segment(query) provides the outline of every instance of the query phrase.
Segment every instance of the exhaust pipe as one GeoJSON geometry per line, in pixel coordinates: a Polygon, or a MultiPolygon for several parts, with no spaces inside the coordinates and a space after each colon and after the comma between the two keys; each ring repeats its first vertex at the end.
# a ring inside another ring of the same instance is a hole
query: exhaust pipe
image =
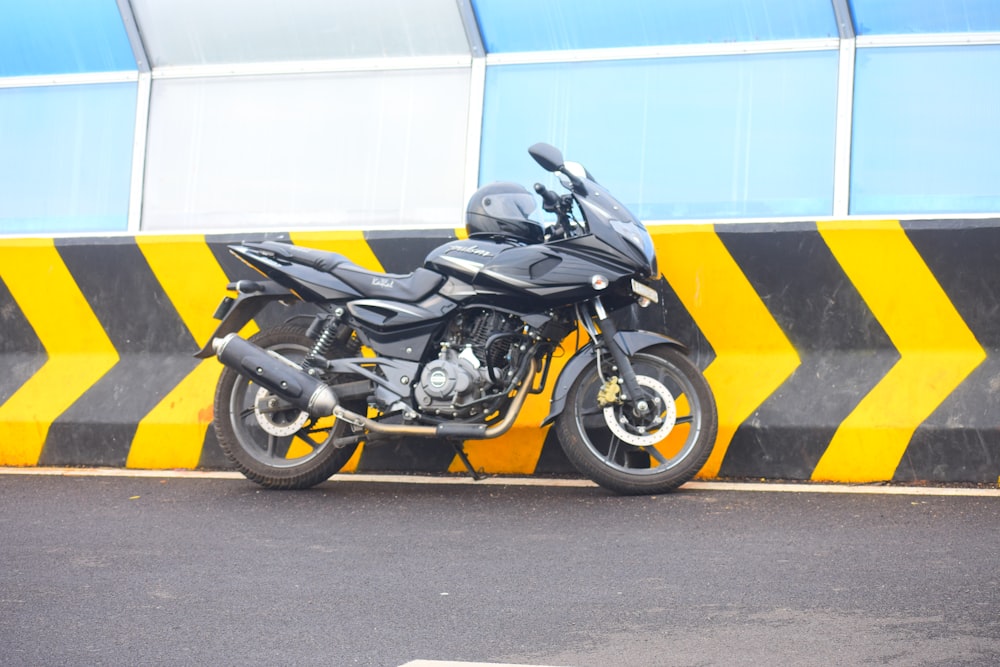
{"type": "Polygon", "coordinates": [[[529,370],[524,383],[514,396],[504,418],[489,427],[485,424],[446,423],[432,426],[397,424],[385,424],[348,410],[342,406],[336,406],[333,413],[336,417],[374,434],[391,437],[405,436],[451,438],[464,440],[469,439],[491,439],[501,436],[510,429],[519,413],[531,389],[530,382],[536,370],[536,362],[532,358],[529,370]]]}
{"type": "Polygon", "coordinates": [[[436,437],[466,439],[492,439],[504,434],[511,428],[530,390],[530,380],[536,371],[536,364],[532,359],[526,381],[514,396],[505,417],[494,424],[441,424],[433,426],[384,424],[349,410],[342,406],[333,390],[327,385],[285,360],[232,333],[212,341],[212,347],[220,362],[256,383],[272,391],[296,408],[316,417],[334,416],[374,434],[392,437],[397,436],[436,437]]]}
{"type": "Polygon", "coordinates": [[[232,333],[212,341],[212,347],[220,362],[256,383],[272,391],[295,407],[315,417],[324,417],[333,415],[339,404],[338,398],[330,387],[287,361],[232,333]]]}

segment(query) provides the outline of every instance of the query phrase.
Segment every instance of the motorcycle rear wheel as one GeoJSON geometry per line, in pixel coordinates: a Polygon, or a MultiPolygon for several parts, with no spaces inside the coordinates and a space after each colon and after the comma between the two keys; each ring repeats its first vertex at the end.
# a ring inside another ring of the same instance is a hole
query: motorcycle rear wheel
{"type": "MultiPolygon", "coordinates": [[[[343,468],[356,451],[357,442],[337,449],[333,441],[347,432],[349,425],[333,417],[316,420],[292,407],[262,387],[227,367],[222,372],[217,385],[214,408],[214,425],[220,446],[239,471],[252,481],[271,489],[305,489],[324,481],[343,468]]],[[[287,324],[255,334],[248,340],[264,349],[273,351],[296,363],[301,363],[314,344],[306,335],[305,327],[287,324]]],[[[348,409],[357,410],[359,406],[347,405],[348,409]]]]}
{"type": "Polygon", "coordinates": [[[653,494],[670,492],[695,476],[708,459],[716,438],[718,426],[717,408],[710,388],[700,370],[680,351],[668,346],[657,346],[638,353],[630,359],[644,394],[642,398],[653,408],[644,416],[637,416],[633,399],[617,404],[607,400],[610,384],[599,375],[596,361],[583,371],[569,391],[565,409],[556,422],[557,435],[567,458],[582,473],[601,486],[623,495],[653,494]],[[599,405],[598,395],[603,389],[606,406],[599,405]]]}

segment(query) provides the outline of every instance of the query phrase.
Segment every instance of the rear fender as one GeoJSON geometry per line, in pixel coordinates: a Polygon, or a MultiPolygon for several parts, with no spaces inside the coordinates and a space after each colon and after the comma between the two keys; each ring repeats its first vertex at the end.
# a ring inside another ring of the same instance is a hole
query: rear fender
{"type": "Polygon", "coordinates": [[[227,285],[227,289],[237,291],[237,298],[225,297],[214,316],[221,321],[218,327],[195,357],[205,359],[214,356],[212,342],[217,338],[224,338],[227,334],[238,332],[260,312],[265,306],[274,301],[289,300],[298,300],[297,296],[287,289],[272,281],[261,280],[257,281],[243,280],[227,285]]]}
{"type": "MultiPolygon", "coordinates": [[[[564,410],[567,395],[580,374],[596,359],[596,352],[593,342],[589,342],[576,353],[566,364],[560,374],[550,398],[550,412],[542,423],[542,427],[551,424],[564,410]]],[[[683,343],[661,334],[645,331],[619,331],[614,340],[629,358],[636,353],[657,345],[668,345],[687,354],[687,348],[683,343]]]]}

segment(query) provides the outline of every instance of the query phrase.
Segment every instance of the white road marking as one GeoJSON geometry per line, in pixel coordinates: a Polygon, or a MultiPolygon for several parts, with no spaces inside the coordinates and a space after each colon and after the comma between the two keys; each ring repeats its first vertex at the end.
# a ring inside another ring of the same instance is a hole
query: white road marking
{"type": "MultiPolygon", "coordinates": [[[[803,482],[799,483],[697,481],[685,483],[680,489],[687,491],[743,491],[766,492],[933,496],[1000,497],[1000,488],[949,487],[945,486],[893,486],[878,484],[838,484],[803,482]]],[[[445,485],[524,486],[577,488],[597,488],[592,481],[580,479],[558,479],[539,477],[490,477],[478,482],[463,476],[428,476],[346,473],[331,478],[331,483],[349,482],[445,485]]],[[[29,475],[83,477],[123,477],[140,478],[245,480],[243,476],[236,471],[148,470],[113,468],[28,467],[0,467],[0,475],[29,475]]]]}
{"type": "Polygon", "coordinates": [[[447,661],[415,660],[400,666],[401,667],[551,667],[553,666],[497,663],[463,662],[447,661]]]}

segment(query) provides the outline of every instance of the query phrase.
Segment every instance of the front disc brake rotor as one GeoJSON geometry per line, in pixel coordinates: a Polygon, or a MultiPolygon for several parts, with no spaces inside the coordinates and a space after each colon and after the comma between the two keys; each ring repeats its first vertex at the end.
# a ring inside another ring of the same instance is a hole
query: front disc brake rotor
{"type": "Polygon", "coordinates": [[[309,413],[297,410],[262,386],[257,392],[254,404],[254,412],[257,422],[264,431],[271,435],[284,437],[292,435],[301,429],[309,419],[309,413]]]}
{"type": "Polygon", "coordinates": [[[631,410],[627,404],[606,406],[603,411],[606,424],[613,434],[625,443],[639,447],[653,446],[665,439],[673,429],[676,419],[676,406],[672,395],[662,383],[648,376],[637,376],[638,384],[651,392],[654,396],[646,399],[650,406],[650,416],[641,418],[646,423],[637,423],[641,419],[627,415],[631,410]]]}

